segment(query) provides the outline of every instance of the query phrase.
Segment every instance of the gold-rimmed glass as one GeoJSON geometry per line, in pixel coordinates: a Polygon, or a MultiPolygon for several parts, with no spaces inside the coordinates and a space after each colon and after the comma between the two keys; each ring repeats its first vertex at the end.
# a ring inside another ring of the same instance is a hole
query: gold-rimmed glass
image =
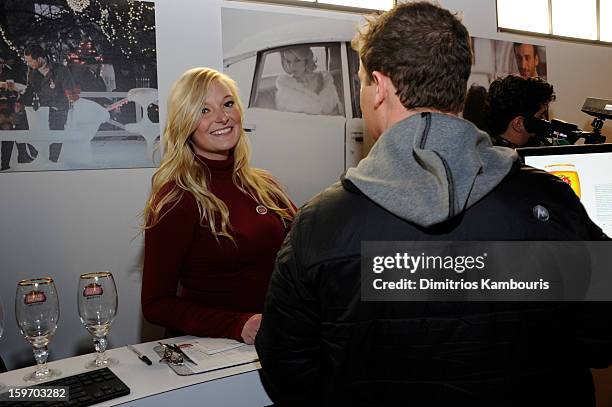
{"type": "Polygon", "coordinates": [[[107,357],[105,352],[107,347],[107,336],[117,313],[118,303],[118,297],[115,282],[112,274],[108,271],[84,273],[79,278],[79,282],[77,296],[78,310],[81,321],[93,338],[96,352],[96,358],[85,365],[86,368],[93,369],[103,367],[115,366],[120,362],[116,359],[107,357]]]}
{"type": "Polygon", "coordinates": [[[48,356],[48,345],[57,328],[60,315],[58,295],[53,279],[49,277],[22,280],[18,283],[15,300],[15,312],[17,323],[22,334],[32,346],[35,359],[37,363],[35,371],[25,376],[24,380],[30,382],[37,382],[61,376],[60,370],[49,368],[46,363],[48,356]]]}

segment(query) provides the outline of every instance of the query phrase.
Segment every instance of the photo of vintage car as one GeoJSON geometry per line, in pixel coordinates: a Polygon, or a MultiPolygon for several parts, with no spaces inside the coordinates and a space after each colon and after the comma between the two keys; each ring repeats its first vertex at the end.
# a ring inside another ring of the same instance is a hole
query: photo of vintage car
{"type": "Polygon", "coordinates": [[[350,44],[361,19],[358,15],[351,19],[305,18],[293,19],[291,15],[230,8],[223,8],[222,13],[224,44],[224,71],[237,82],[245,109],[244,129],[250,137],[253,153],[253,165],[269,170],[287,188],[292,198],[299,206],[339,179],[346,169],[357,164],[363,156],[364,133],[359,104],[358,56],[350,44]],[[245,38],[244,31],[234,29],[241,24],[248,24],[253,32],[245,38]],[[233,39],[237,32],[242,32],[242,37],[233,39]]]}

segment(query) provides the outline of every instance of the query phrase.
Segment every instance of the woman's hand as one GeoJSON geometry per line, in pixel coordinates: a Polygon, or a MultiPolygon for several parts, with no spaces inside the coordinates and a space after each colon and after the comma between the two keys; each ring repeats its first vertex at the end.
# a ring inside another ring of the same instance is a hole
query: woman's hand
{"type": "Polygon", "coordinates": [[[253,344],[261,323],[261,314],[256,314],[249,318],[243,327],[242,331],[241,336],[244,342],[249,345],[253,344]]]}

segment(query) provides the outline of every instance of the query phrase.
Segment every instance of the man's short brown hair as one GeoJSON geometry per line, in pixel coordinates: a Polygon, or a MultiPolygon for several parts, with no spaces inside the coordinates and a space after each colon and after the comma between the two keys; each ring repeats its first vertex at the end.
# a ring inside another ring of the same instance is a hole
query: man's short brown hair
{"type": "Polygon", "coordinates": [[[472,53],[468,31],[458,18],[447,10],[427,2],[413,2],[399,5],[378,17],[370,18],[365,28],[353,41],[353,46],[358,52],[368,80],[372,79],[371,75],[372,71],[379,71],[389,76],[396,89],[401,102],[407,109],[420,108],[433,108],[446,112],[459,112],[462,108],[471,69],[472,53]]]}

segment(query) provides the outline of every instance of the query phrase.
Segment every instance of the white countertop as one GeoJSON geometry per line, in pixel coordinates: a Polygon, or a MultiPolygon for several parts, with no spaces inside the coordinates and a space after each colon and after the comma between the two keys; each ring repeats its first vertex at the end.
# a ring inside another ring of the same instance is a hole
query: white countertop
{"type": "MultiPolygon", "coordinates": [[[[153,363],[150,367],[138,359],[137,355],[125,347],[107,350],[107,355],[119,360],[120,364],[110,369],[132,390],[129,395],[98,404],[95,406],[110,406],[127,403],[141,404],[148,406],[159,404],[165,406],[175,402],[185,405],[200,403],[205,400],[207,406],[219,405],[230,406],[263,406],[271,403],[261,384],[257,370],[261,367],[258,362],[189,376],[179,376],[164,363],[158,363],[159,357],[152,349],[158,344],[154,341],[146,343],[134,345],[141,353],[149,357],[153,363]]],[[[94,358],[94,353],[48,363],[49,367],[60,369],[63,377],[88,371],[84,367],[85,363],[94,358]]],[[[26,383],[22,378],[35,368],[31,367],[15,370],[0,374],[0,382],[7,386],[27,387],[33,383],[26,383]]],[[[193,339],[190,335],[166,340],[164,342],[171,343],[193,339]]]]}

